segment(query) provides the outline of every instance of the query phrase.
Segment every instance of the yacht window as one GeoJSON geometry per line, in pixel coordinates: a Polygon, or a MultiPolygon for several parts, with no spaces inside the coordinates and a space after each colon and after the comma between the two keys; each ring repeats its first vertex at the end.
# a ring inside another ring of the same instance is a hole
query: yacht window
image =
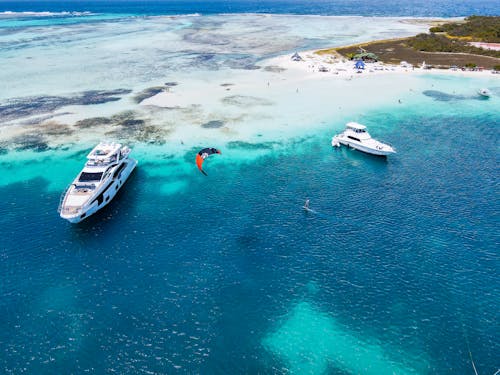
{"type": "Polygon", "coordinates": [[[347,137],[356,141],[361,142],[360,139],[356,138],[352,136],[349,136],[347,137]]]}
{"type": "Polygon", "coordinates": [[[102,172],[94,173],[83,172],[80,174],[79,181],[79,182],[98,181],[100,181],[103,173],[102,172]]]}

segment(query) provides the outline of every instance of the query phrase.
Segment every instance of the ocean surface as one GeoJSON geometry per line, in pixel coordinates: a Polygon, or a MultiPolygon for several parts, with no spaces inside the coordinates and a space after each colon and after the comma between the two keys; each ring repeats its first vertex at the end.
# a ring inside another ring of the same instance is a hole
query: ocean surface
{"type": "Polygon", "coordinates": [[[456,17],[472,15],[498,15],[500,11],[497,0],[464,0],[459,2],[452,0],[415,0],[401,1],[393,0],[385,1],[363,0],[358,1],[348,0],[317,0],[313,1],[291,0],[238,0],[234,1],[224,0],[207,1],[175,0],[171,1],[161,0],[150,0],[144,1],[130,0],[56,1],[45,0],[33,1],[28,0],[10,1],[0,0],[0,11],[23,12],[82,12],[145,15],[187,14],[196,13],[208,14],[231,13],[259,13],[313,15],[345,15],[378,16],[442,17],[456,17]]]}
{"type": "Polygon", "coordinates": [[[294,87],[294,77],[266,66],[266,59],[293,51],[416,33],[427,26],[392,19],[397,16],[451,17],[471,14],[498,14],[498,3],[473,1],[389,2],[202,2],[0,2],[0,74],[0,374],[140,373],[264,374],[475,374],[495,374],[500,368],[499,190],[500,80],[494,75],[398,74],[333,81],[314,79],[294,87]],[[118,139],[132,146],[138,167],[119,194],[105,209],[77,226],[65,222],[56,213],[61,193],[81,169],[87,153],[102,137],[118,139]],[[330,138],[352,120],[366,124],[374,137],[394,144],[398,153],[385,159],[330,145],[330,138]],[[167,81],[172,95],[192,94],[185,106],[162,108],[140,104],[139,96],[148,96],[167,81]],[[207,145],[223,150],[205,162],[206,177],[193,164],[197,151],[207,145]],[[209,101],[219,90],[229,90],[222,103],[209,101]],[[490,99],[481,99],[475,92],[485,86],[493,93],[490,99]],[[311,213],[302,209],[305,199],[310,199],[311,213]]]}

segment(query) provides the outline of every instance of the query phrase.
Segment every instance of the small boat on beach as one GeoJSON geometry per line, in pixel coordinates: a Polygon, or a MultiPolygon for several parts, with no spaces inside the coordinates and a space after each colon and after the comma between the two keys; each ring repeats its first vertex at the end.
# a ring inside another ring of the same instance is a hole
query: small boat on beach
{"type": "Polygon", "coordinates": [[[364,125],[354,122],[350,122],[346,124],[346,129],[341,133],[332,137],[332,141],[331,143],[333,147],[340,147],[340,145],[344,145],[372,155],[385,156],[396,153],[393,147],[388,144],[373,139],[367,131],[364,125]]]}
{"type": "Polygon", "coordinates": [[[80,222],[93,214],[108,204],[123,185],[137,165],[137,161],[129,157],[131,150],[126,146],[112,142],[100,142],[87,156],[87,161],[83,169],[68,188],[63,192],[58,210],[62,218],[74,223],[80,222]]]}
{"type": "Polygon", "coordinates": [[[491,92],[486,88],[482,88],[478,90],[478,94],[483,97],[488,98],[491,96],[491,92]]]}

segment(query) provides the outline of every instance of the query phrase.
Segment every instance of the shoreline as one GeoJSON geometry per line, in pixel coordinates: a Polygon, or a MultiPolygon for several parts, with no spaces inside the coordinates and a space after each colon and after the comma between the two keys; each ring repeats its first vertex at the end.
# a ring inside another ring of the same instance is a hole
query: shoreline
{"type": "MultiPolygon", "coordinates": [[[[316,50],[309,50],[298,52],[302,60],[300,61],[293,61],[290,54],[280,56],[266,60],[265,61],[268,66],[275,66],[282,69],[320,74],[324,77],[363,77],[369,75],[375,75],[383,73],[394,73],[447,74],[460,75],[470,77],[495,77],[500,75],[495,73],[493,69],[484,69],[477,71],[443,68],[427,68],[417,67],[411,64],[395,64],[383,62],[367,62],[364,69],[355,69],[355,61],[350,60],[336,50],[341,48],[336,48],[316,50]],[[322,67],[328,69],[328,71],[319,71],[322,67]]],[[[360,45],[365,45],[370,43],[357,44],[360,45]]],[[[446,55],[449,53],[439,53],[446,55]]]]}

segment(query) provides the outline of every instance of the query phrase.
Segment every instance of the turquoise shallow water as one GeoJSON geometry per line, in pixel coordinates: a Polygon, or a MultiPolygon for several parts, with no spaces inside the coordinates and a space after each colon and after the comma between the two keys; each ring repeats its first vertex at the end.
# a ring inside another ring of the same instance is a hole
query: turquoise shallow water
{"type": "Polygon", "coordinates": [[[240,144],[207,162],[208,178],[196,171],[191,153],[163,159],[138,151],[140,165],[119,196],[105,210],[77,227],[61,220],[56,213],[60,190],[78,172],[86,150],[50,150],[38,153],[12,152],[1,155],[0,261],[0,367],[4,373],[151,372],[254,373],[378,373],[461,374],[472,373],[469,348],[479,373],[492,374],[498,369],[498,293],[498,132],[499,116],[494,104],[473,99],[442,102],[423,97],[418,106],[392,106],[364,114],[365,123],[372,126],[374,135],[395,144],[398,154],[385,160],[345,149],[331,150],[328,131],[307,132],[303,138],[281,142],[273,152],[267,144],[240,144]],[[264,157],[231,159],[230,154],[244,155],[260,148],[264,157]],[[300,209],[306,196],[317,213],[307,214],[300,209]]]}

